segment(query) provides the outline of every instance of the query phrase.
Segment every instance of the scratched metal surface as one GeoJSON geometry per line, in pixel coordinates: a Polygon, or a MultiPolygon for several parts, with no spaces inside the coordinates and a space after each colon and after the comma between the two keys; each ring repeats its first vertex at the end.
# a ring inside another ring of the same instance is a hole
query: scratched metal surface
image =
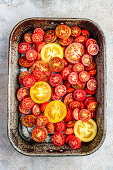
{"type": "Polygon", "coordinates": [[[112,67],[113,59],[112,51],[113,47],[113,10],[112,12],[113,6],[113,0],[105,1],[99,0],[92,1],[94,2],[84,0],[82,1],[78,1],[70,0],[72,1],[64,0],[47,1],[41,0],[42,1],[30,0],[0,0],[0,106],[1,110],[0,115],[1,115],[0,124],[0,169],[6,169],[10,170],[15,169],[27,170],[36,169],[42,170],[49,169],[57,169],[74,170],[78,169],[83,170],[90,170],[90,169],[94,170],[98,169],[103,170],[113,170],[113,144],[112,146],[113,140],[113,129],[112,116],[113,108],[112,104],[113,98],[113,81],[112,79],[113,75],[113,71],[112,67]],[[7,94],[8,72],[8,43],[9,35],[12,29],[20,20],[31,17],[36,17],[34,16],[43,17],[76,17],[83,18],[83,17],[91,19],[98,23],[104,31],[106,37],[107,51],[106,50],[107,56],[107,72],[108,76],[107,81],[108,81],[107,92],[107,135],[104,143],[100,149],[94,153],[90,155],[83,157],[44,157],[46,158],[40,157],[37,158],[33,157],[27,157],[23,155],[16,152],[10,144],[7,137],[7,94]]]}

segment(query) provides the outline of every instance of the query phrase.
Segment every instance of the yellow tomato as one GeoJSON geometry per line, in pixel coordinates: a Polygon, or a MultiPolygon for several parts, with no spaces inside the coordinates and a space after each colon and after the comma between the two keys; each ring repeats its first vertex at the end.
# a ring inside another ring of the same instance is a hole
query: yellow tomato
{"type": "Polygon", "coordinates": [[[40,82],[36,82],[34,86],[30,88],[30,93],[31,99],[36,103],[40,103],[38,104],[43,103],[49,100],[51,96],[51,88],[49,84],[45,82],[41,81],[40,82]]]}
{"type": "Polygon", "coordinates": [[[49,121],[49,122],[54,123],[55,123],[59,122],[63,120],[67,113],[67,111],[66,107],[64,103],[60,101],[53,101],[51,102],[47,105],[47,106],[45,110],[44,115],[48,117],[49,121]]]}
{"type": "Polygon", "coordinates": [[[62,59],[63,59],[63,50],[61,46],[55,43],[49,43],[47,44],[42,47],[41,54],[41,58],[44,62],[49,63],[49,60],[54,57],[58,57],[62,59]]]}
{"type": "Polygon", "coordinates": [[[74,130],[75,136],[77,136],[80,140],[84,142],[88,142],[92,141],[95,137],[97,133],[97,125],[94,120],[90,119],[90,120],[86,122],[82,122],[84,121],[79,120],[75,123],[74,130]]]}

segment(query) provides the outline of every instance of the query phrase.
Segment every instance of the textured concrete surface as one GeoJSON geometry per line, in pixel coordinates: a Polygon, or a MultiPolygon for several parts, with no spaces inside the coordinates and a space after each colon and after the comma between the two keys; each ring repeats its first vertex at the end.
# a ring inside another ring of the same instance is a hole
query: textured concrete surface
{"type": "Polygon", "coordinates": [[[53,170],[51,169],[58,170],[113,170],[113,103],[112,105],[113,99],[113,53],[112,51],[113,47],[113,0],[93,0],[95,1],[87,0],[28,0],[0,0],[0,170],[53,170]],[[29,17],[65,17],[88,18],[93,20],[99,24],[105,33],[107,49],[106,53],[107,55],[107,79],[108,83],[107,88],[107,133],[105,141],[99,150],[92,154],[87,156],[81,157],[28,157],[21,154],[14,150],[8,140],[7,135],[7,93],[8,71],[8,47],[9,35],[12,29],[19,21],[29,17]]]}

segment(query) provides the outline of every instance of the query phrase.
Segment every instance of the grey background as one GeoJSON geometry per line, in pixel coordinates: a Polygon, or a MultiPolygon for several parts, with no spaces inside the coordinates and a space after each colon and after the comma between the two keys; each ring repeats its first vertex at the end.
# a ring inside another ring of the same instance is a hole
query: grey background
{"type": "Polygon", "coordinates": [[[113,103],[113,65],[113,18],[113,0],[53,0],[0,0],[0,170],[53,170],[51,169],[58,170],[113,170],[113,103]],[[107,49],[106,53],[107,57],[107,82],[108,80],[107,91],[107,133],[105,141],[99,150],[92,154],[87,156],[77,157],[31,157],[25,156],[15,151],[11,145],[8,140],[7,133],[7,94],[8,72],[8,50],[9,36],[12,29],[19,21],[31,17],[65,17],[88,18],[98,23],[101,27],[105,34],[106,40],[107,49]]]}

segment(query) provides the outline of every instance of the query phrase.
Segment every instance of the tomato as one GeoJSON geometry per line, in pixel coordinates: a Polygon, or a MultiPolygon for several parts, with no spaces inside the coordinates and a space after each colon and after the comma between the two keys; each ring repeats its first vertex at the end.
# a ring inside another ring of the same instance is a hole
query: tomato
{"type": "Polygon", "coordinates": [[[22,105],[23,109],[28,110],[32,108],[34,104],[33,100],[29,97],[27,97],[22,100],[22,105]]]}
{"type": "Polygon", "coordinates": [[[88,121],[91,117],[91,112],[90,111],[86,109],[82,109],[82,111],[81,109],[78,115],[80,120],[84,121],[84,122],[88,121]]]}
{"type": "Polygon", "coordinates": [[[38,33],[42,34],[43,37],[44,33],[44,32],[42,28],[35,28],[33,33],[38,33]]]}
{"type": "Polygon", "coordinates": [[[77,84],[72,84],[72,87],[75,89],[84,89],[84,88],[86,84],[87,83],[84,83],[78,80],[76,83],[77,84]]]}
{"type": "Polygon", "coordinates": [[[85,51],[85,50],[84,46],[80,43],[75,43],[77,42],[71,44],[66,48],[65,52],[65,56],[67,60],[71,63],[76,64],[74,63],[79,63],[80,61],[81,56],[83,56],[85,51]]]}
{"type": "Polygon", "coordinates": [[[37,51],[40,53],[43,46],[47,44],[44,42],[39,42],[36,46],[37,51]]]}
{"type": "Polygon", "coordinates": [[[40,105],[42,106],[40,108],[41,110],[43,113],[46,107],[50,102],[46,101],[48,102],[46,102],[40,105]]]}
{"type": "Polygon", "coordinates": [[[86,48],[91,44],[97,44],[97,41],[95,39],[91,38],[89,38],[86,42],[86,48]]]}
{"type": "Polygon", "coordinates": [[[71,93],[75,91],[75,89],[73,88],[68,88],[67,91],[67,93],[71,93]]]}
{"type": "Polygon", "coordinates": [[[50,69],[55,72],[60,72],[64,67],[64,63],[62,59],[58,57],[54,57],[50,59],[49,64],[50,69]]]}
{"type": "Polygon", "coordinates": [[[88,66],[92,63],[93,57],[90,55],[86,54],[82,56],[81,60],[84,66],[88,66]]]}
{"type": "Polygon", "coordinates": [[[58,57],[62,59],[63,59],[63,50],[61,46],[55,43],[49,43],[47,44],[42,47],[41,54],[41,58],[44,62],[49,63],[50,59],[54,57],[58,57]]]}
{"type": "Polygon", "coordinates": [[[36,124],[36,117],[33,115],[25,115],[22,119],[22,124],[27,127],[34,127],[36,124]]]}
{"type": "Polygon", "coordinates": [[[46,125],[47,132],[48,130],[48,133],[52,133],[54,130],[54,124],[50,122],[46,125]]]}
{"type": "Polygon", "coordinates": [[[37,59],[35,60],[39,61],[41,58],[41,56],[39,52],[37,50],[37,59]]]}
{"type": "Polygon", "coordinates": [[[63,85],[59,85],[55,87],[55,94],[58,96],[64,96],[65,95],[67,91],[65,86],[63,85]]]}
{"type": "Polygon", "coordinates": [[[91,75],[89,76],[95,76],[97,71],[95,70],[97,69],[94,69],[87,72],[91,75]]]}
{"type": "Polygon", "coordinates": [[[54,93],[56,92],[52,92],[51,96],[52,100],[57,101],[57,100],[61,100],[63,98],[60,96],[58,96],[54,93]]]}
{"type": "Polygon", "coordinates": [[[72,117],[76,120],[79,120],[79,115],[80,109],[79,108],[75,108],[72,113],[72,117]]]}
{"type": "Polygon", "coordinates": [[[75,63],[73,67],[73,71],[78,73],[84,70],[84,65],[81,63],[75,63]]]}
{"type": "Polygon", "coordinates": [[[65,122],[67,122],[71,121],[72,117],[72,113],[71,109],[67,108],[67,113],[64,119],[65,122]]]}
{"type": "Polygon", "coordinates": [[[66,86],[67,90],[71,85],[68,81],[64,81],[64,85],[66,86]]]}
{"type": "Polygon", "coordinates": [[[39,103],[40,104],[45,102],[49,100],[51,96],[51,88],[49,84],[45,82],[41,81],[40,82],[36,82],[34,86],[30,88],[30,95],[32,99],[35,103],[39,103]]]}
{"type": "Polygon", "coordinates": [[[49,80],[51,85],[54,86],[55,86],[59,85],[62,81],[62,76],[59,74],[53,74],[50,76],[50,80],[49,80]]]}
{"type": "Polygon", "coordinates": [[[90,34],[88,30],[82,30],[82,35],[86,37],[87,38],[89,38],[90,34]]]}
{"type": "Polygon", "coordinates": [[[21,65],[23,67],[28,68],[32,66],[34,62],[35,61],[31,61],[27,60],[25,56],[21,57],[19,59],[19,65],[21,65]]]}
{"type": "Polygon", "coordinates": [[[60,101],[53,101],[49,103],[46,107],[45,112],[44,110],[44,115],[48,117],[49,121],[49,122],[54,123],[55,123],[59,122],[63,120],[67,113],[67,111],[66,107],[64,103],[60,101]]]}
{"type": "Polygon", "coordinates": [[[97,81],[94,79],[90,79],[87,83],[87,89],[91,91],[95,91],[97,88],[97,81]]]}
{"type": "Polygon", "coordinates": [[[43,35],[40,33],[36,33],[38,32],[32,34],[32,40],[34,43],[38,43],[42,41],[43,39],[43,35]]]}
{"type": "Polygon", "coordinates": [[[70,27],[69,27],[66,25],[59,25],[57,26],[55,31],[57,36],[62,39],[66,39],[67,38],[71,35],[71,31],[70,27]]]}
{"type": "Polygon", "coordinates": [[[32,72],[32,76],[34,77],[36,81],[42,81],[43,79],[43,74],[40,70],[36,70],[32,72]]]}
{"type": "Polygon", "coordinates": [[[81,144],[81,141],[78,137],[74,136],[75,137],[71,137],[68,141],[68,145],[72,148],[70,149],[76,149],[80,148],[81,144]]]}
{"type": "Polygon", "coordinates": [[[23,84],[23,79],[26,75],[30,75],[32,74],[28,71],[26,71],[22,72],[19,76],[19,80],[20,84],[24,85],[23,84]]]}
{"type": "Polygon", "coordinates": [[[70,84],[76,84],[76,83],[78,80],[78,76],[77,72],[71,72],[68,76],[68,80],[70,84]]]}
{"type": "Polygon", "coordinates": [[[79,35],[75,38],[75,42],[78,43],[85,44],[85,43],[87,40],[87,38],[83,35],[79,35]]]}
{"type": "Polygon", "coordinates": [[[27,33],[24,35],[24,39],[26,43],[32,44],[33,43],[32,40],[32,33],[27,33]]]}
{"type": "Polygon", "coordinates": [[[87,89],[87,86],[85,89],[87,95],[94,95],[96,93],[96,89],[95,91],[91,91],[87,89]]]}
{"type": "Polygon", "coordinates": [[[75,100],[79,101],[83,101],[86,97],[86,92],[84,90],[80,89],[74,91],[74,96],[75,100]]]}
{"type": "Polygon", "coordinates": [[[71,72],[71,69],[68,67],[64,67],[64,68],[61,72],[62,77],[65,81],[67,77],[71,72]]]}
{"type": "Polygon", "coordinates": [[[80,108],[83,109],[85,108],[85,104],[82,102],[80,102],[80,106],[81,104],[80,108]]]}
{"type": "Polygon", "coordinates": [[[32,133],[32,137],[34,141],[39,142],[41,142],[45,140],[47,136],[48,133],[46,128],[41,126],[42,127],[37,127],[33,129],[32,133]]]}
{"type": "Polygon", "coordinates": [[[63,46],[66,46],[72,43],[73,41],[73,37],[69,36],[71,37],[69,37],[65,39],[59,39],[59,43],[63,46]]]}
{"type": "Polygon", "coordinates": [[[69,128],[74,126],[75,122],[75,120],[74,119],[70,120],[72,121],[66,122],[65,126],[66,124],[66,127],[70,127],[69,128]]]}
{"type": "Polygon", "coordinates": [[[38,116],[41,114],[40,108],[38,104],[36,104],[32,107],[32,111],[33,115],[38,116]]]}
{"type": "Polygon", "coordinates": [[[92,63],[88,66],[84,68],[89,71],[94,69],[96,66],[96,64],[93,60],[92,63]]]}
{"type": "Polygon", "coordinates": [[[71,36],[75,37],[81,34],[81,29],[79,27],[75,26],[71,28],[71,36]]]}
{"type": "Polygon", "coordinates": [[[49,122],[48,118],[44,115],[40,115],[37,119],[37,125],[40,126],[46,126],[49,122]]]}
{"type": "Polygon", "coordinates": [[[21,102],[19,105],[19,111],[23,114],[30,114],[31,110],[30,108],[29,110],[23,109],[21,102]]]}
{"type": "Polygon", "coordinates": [[[18,46],[18,50],[19,52],[24,54],[30,49],[30,45],[28,43],[24,42],[20,43],[18,46]]]}
{"type": "Polygon", "coordinates": [[[75,135],[68,135],[66,138],[65,143],[67,144],[70,138],[75,137],[75,135]]]}
{"type": "Polygon", "coordinates": [[[49,30],[45,32],[44,37],[44,41],[47,43],[52,43],[56,41],[57,37],[54,30],[49,30]]]}
{"type": "Polygon", "coordinates": [[[78,101],[74,101],[70,102],[69,106],[71,110],[74,110],[76,108],[80,108],[81,106],[80,102],[78,101]]]}
{"type": "Polygon", "coordinates": [[[37,56],[37,51],[33,49],[31,49],[26,52],[26,57],[29,61],[33,61],[36,60],[37,56]]]}
{"type": "Polygon", "coordinates": [[[51,71],[48,65],[42,61],[34,61],[36,62],[32,65],[31,69],[31,73],[32,72],[36,70],[40,70],[43,74],[43,81],[48,81],[51,74],[51,71]]]}
{"type": "Polygon", "coordinates": [[[68,127],[70,128],[66,128],[64,131],[64,134],[68,135],[72,135],[74,132],[74,128],[72,127],[68,127]]]}
{"type": "Polygon", "coordinates": [[[89,96],[87,97],[86,97],[84,101],[85,105],[86,107],[87,105],[90,101],[96,101],[96,100],[93,96],[89,96]]]}
{"type": "Polygon", "coordinates": [[[63,58],[64,63],[64,67],[67,67],[69,63],[66,59],[67,58],[63,58]]]}
{"type": "Polygon", "coordinates": [[[20,87],[17,92],[17,98],[19,101],[23,101],[21,100],[24,99],[24,98],[29,96],[30,92],[29,94],[29,88],[25,87],[20,87]]]}
{"type": "Polygon", "coordinates": [[[34,86],[34,85],[36,81],[34,77],[30,75],[26,75],[23,79],[23,85],[29,88],[33,86],[34,86]]]}
{"type": "Polygon", "coordinates": [[[95,112],[97,110],[98,104],[96,101],[90,101],[87,105],[87,109],[91,112],[95,112]]]}
{"type": "Polygon", "coordinates": [[[97,126],[94,120],[90,119],[90,120],[86,122],[79,120],[75,123],[74,130],[75,136],[79,138],[80,140],[84,142],[88,142],[92,141],[95,137],[97,133],[97,126]]]}
{"type": "Polygon", "coordinates": [[[86,82],[90,79],[90,74],[86,71],[81,71],[79,74],[79,79],[80,81],[85,83],[86,82]]]}
{"type": "Polygon", "coordinates": [[[65,142],[65,138],[63,134],[60,132],[58,132],[54,134],[52,140],[54,144],[58,146],[62,146],[65,142]]]}
{"type": "Polygon", "coordinates": [[[62,121],[58,122],[55,124],[55,131],[57,132],[61,132],[65,130],[65,123],[62,121]]]}
{"type": "Polygon", "coordinates": [[[91,55],[93,55],[93,56],[98,54],[99,50],[99,46],[96,44],[90,44],[87,48],[88,53],[91,55]]]}
{"type": "Polygon", "coordinates": [[[91,119],[94,119],[95,117],[95,112],[91,112],[91,119]]]}
{"type": "Polygon", "coordinates": [[[73,64],[72,63],[68,65],[68,68],[70,68],[72,72],[73,70],[73,64]]]}

